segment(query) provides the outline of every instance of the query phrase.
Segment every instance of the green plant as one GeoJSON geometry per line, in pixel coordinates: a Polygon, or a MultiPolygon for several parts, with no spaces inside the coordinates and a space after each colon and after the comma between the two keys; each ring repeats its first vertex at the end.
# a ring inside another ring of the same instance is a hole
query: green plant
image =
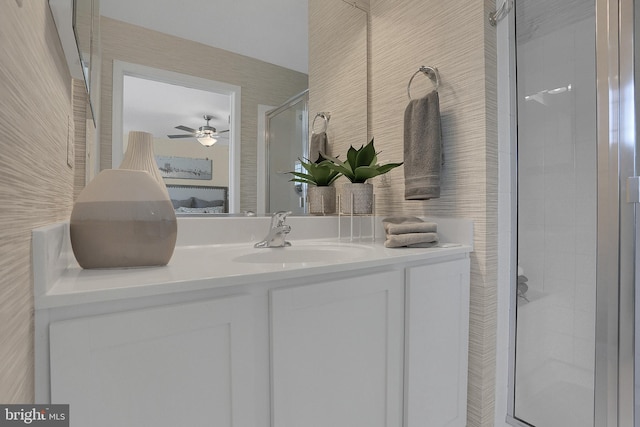
{"type": "Polygon", "coordinates": [[[304,183],[317,186],[329,186],[342,174],[338,171],[334,170],[330,167],[331,162],[325,160],[318,162],[312,162],[307,159],[307,163],[300,159],[299,158],[301,165],[307,173],[295,171],[287,172],[295,176],[289,181],[304,183]]]}
{"type": "Polygon", "coordinates": [[[388,172],[392,169],[402,165],[404,163],[390,163],[383,165],[377,165],[377,154],[374,147],[374,138],[369,143],[356,150],[352,145],[347,152],[347,159],[343,162],[336,158],[324,157],[329,163],[329,167],[343,175],[353,183],[365,183],[368,179],[388,172]]]}

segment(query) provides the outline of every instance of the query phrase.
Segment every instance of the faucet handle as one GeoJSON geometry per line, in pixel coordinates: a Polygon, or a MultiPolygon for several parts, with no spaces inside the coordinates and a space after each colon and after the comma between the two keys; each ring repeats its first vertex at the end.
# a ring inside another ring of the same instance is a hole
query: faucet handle
{"type": "Polygon", "coordinates": [[[290,211],[279,211],[275,213],[274,213],[272,217],[272,225],[271,223],[272,228],[274,227],[278,227],[284,225],[286,219],[288,215],[289,215],[293,212],[290,211]]]}

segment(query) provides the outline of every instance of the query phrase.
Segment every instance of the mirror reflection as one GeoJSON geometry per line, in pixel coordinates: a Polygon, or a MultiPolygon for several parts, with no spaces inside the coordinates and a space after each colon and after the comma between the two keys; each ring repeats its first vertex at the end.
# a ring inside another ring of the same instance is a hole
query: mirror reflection
{"type": "MultiPolygon", "coordinates": [[[[189,19],[178,19],[189,7],[183,3],[154,5],[152,17],[143,9],[145,1],[131,3],[125,0],[115,0],[101,3],[101,29],[103,84],[101,110],[101,168],[117,167],[125,148],[128,130],[141,130],[153,133],[156,138],[156,154],[167,157],[209,159],[213,162],[211,179],[167,178],[167,183],[179,185],[221,187],[228,186],[229,212],[288,209],[288,206],[261,206],[257,196],[268,191],[269,181],[262,171],[269,170],[268,155],[259,156],[264,151],[265,111],[273,110],[309,88],[309,105],[330,112],[332,100],[337,100],[340,94],[327,89],[345,76],[344,70],[323,70],[323,75],[316,75],[307,68],[308,56],[316,54],[315,62],[332,56],[330,45],[340,40],[340,34],[307,34],[309,26],[313,26],[314,10],[321,9],[323,21],[332,13],[344,15],[344,7],[363,17],[359,20],[351,20],[345,30],[350,32],[355,25],[363,26],[360,32],[366,34],[366,13],[343,0],[301,2],[289,0],[268,3],[252,0],[252,7],[241,6],[232,1],[220,0],[208,2],[205,7],[215,9],[216,21],[229,32],[223,36],[224,28],[211,29],[217,39],[212,41],[202,36],[199,41],[190,40],[189,27],[198,27],[192,12],[189,19]],[[130,63],[217,83],[238,87],[237,112],[229,108],[228,94],[209,91],[209,101],[194,94],[195,86],[178,82],[162,81],[130,72],[120,88],[113,65],[118,62],[130,63]],[[217,142],[210,147],[204,147],[194,135],[173,138],[168,135],[188,134],[207,126],[216,129],[217,142]],[[134,87],[140,82],[144,85],[164,84],[141,92],[134,87]],[[266,9],[279,15],[264,26],[266,9]],[[304,53],[294,46],[302,41],[304,53]],[[211,116],[208,124],[203,116],[211,116]]],[[[353,117],[366,117],[366,36],[360,44],[349,45],[358,61],[364,63],[365,73],[357,76],[362,85],[362,102],[348,107],[365,113],[351,113],[345,108],[340,115],[362,134],[355,143],[366,140],[366,125],[357,124],[353,117]]],[[[283,184],[291,199],[301,204],[298,189],[286,179],[283,184]]],[[[289,166],[279,166],[277,170],[294,170],[295,162],[289,166]]],[[[304,138],[295,143],[306,147],[307,129],[304,138]]],[[[349,43],[349,37],[343,37],[343,43],[349,43]]],[[[311,108],[306,114],[316,114],[311,108]]],[[[197,15],[208,15],[204,10],[197,15]]]]}

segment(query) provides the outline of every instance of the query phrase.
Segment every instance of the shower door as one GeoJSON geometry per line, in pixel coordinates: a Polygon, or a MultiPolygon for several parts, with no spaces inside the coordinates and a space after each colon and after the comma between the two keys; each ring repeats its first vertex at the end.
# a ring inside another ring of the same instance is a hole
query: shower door
{"type": "Polygon", "coordinates": [[[294,171],[303,172],[300,161],[308,156],[308,91],[304,91],[273,110],[266,112],[266,127],[265,132],[266,158],[265,177],[266,193],[266,212],[289,211],[295,214],[303,214],[306,210],[306,184],[291,182],[292,175],[287,172],[294,171]]]}
{"type": "Polygon", "coordinates": [[[635,352],[635,256],[636,230],[634,194],[638,199],[638,190],[629,193],[627,187],[634,185],[636,151],[633,34],[634,0],[516,0],[511,22],[516,64],[517,129],[517,275],[513,278],[511,392],[508,420],[514,426],[557,427],[634,427],[634,422],[635,352]]]}

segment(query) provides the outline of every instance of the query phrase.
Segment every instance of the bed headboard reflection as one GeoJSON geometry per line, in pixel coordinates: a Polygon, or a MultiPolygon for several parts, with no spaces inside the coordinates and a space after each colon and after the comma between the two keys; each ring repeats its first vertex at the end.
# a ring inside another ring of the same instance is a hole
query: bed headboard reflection
{"type": "Polygon", "coordinates": [[[177,214],[199,214],[222,213],[228,213],[228,187],[214,186],[173,185],[169,184],[166,186],[170,196],[172,203],[177,214]]]}

